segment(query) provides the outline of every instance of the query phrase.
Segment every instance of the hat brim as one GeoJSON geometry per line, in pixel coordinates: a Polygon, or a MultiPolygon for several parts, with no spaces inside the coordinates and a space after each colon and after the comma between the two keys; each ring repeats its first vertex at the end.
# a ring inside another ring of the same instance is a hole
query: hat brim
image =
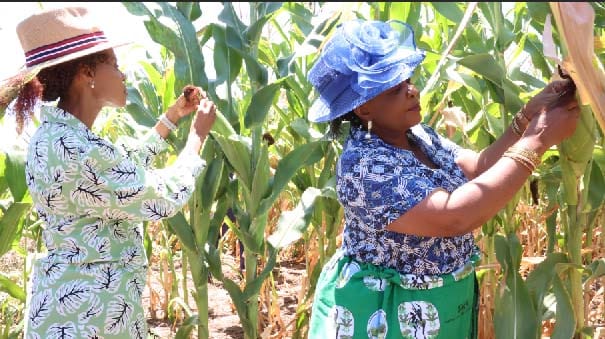
{"type": "Polygon", "coordinates": [[[46,61],[30,67],[23,67],[13,75],[1,80],[0,83],[3,88],[3,84],[10,79],[17,77],[32,78],[42,69],[50,67],[82,57],[88,55],[93,54],[105,50],[124,46],[134,43],[131,41],[111,41],[107,42],[104,42],[89,48],[62,56],[55,59],[46,61]]]}
{"type": "Polygon", "coordinates": [[[4,109],[16,98],[22,86],[33,79],[42,69],[50,67],[79,58],[84,56],[89,55],[105,50],[132,44],[132,41],[109,41],[98,44],[92,47],[40,63],[40,64],[29,67],[23,67],[14,74],[0,81],[0,115],[4,113],[4,109]]]}

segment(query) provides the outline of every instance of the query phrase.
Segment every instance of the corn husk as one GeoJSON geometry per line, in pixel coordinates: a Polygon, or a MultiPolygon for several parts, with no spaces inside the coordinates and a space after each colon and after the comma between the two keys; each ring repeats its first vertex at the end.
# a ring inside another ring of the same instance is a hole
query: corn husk
{"type": "Polygon", "coordinates": [[[562,61],[563,65],[576,84],[582,106],[589,104],[601,129],[605,131],[605,72],[602,65],[594,52],[595,43],[594,34],[594,23],[595,15],[594,10],[588,2],[549,2],[561,40],[567,56],[562,61]]]}

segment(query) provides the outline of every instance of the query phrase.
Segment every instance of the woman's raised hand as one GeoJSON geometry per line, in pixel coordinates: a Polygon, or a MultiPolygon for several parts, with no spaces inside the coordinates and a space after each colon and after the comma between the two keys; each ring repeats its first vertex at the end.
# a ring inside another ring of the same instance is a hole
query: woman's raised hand
{"type": "Polygon", "coordinates": [[[544,108],[545,112],[536,116],[529,124],[523,135],[522,139],[526,139],[542,152],[551,146],[558,144],[565,139],[569,137],[574,133],[580,113],[580,107],[575,97],[570,97],[552,106],[548,106],[544,108]]]}
{"type": "Polygon", "coordinates": [[[529,101],[524,108],[524,115],[531,120],[554,105],[560,100],[561,94],[570,88],[574,84],[568,79],[564,79],[562,80],[556,80],[551,82],[541,91],[531,99],[529,101]]]}
{"type": "Polygon", "coordinates": [[[200,103],[198,107],[196,115],[193,120],[190,129],[190,134],[194,134],[200,138],[205,138],[208,134],[216,118],[216,107],[214,103],[210,100],[206,98],[203,98],[200,103]]]}
{"type": "Polygon", "coordinates": [[[185,148],[195,153],[198,153],[205,139],[209,133],[216,118],[216,108],[215,104],[204,96],[199,102],[196,114],[192,121],[190,128],[190,131],[185,148]]]}

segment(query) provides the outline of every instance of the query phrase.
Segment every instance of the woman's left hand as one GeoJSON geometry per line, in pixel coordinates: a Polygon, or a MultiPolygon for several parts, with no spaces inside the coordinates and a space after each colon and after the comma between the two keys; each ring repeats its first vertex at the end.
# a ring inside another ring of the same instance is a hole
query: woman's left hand
{"type": "Polygon", "coordinates": [[[558,100],[560,94],[566,87],[569,81],[570,80],[555,80],[550,83],[541,91],[535,96],[530,99],[528,103],[524,107],[523,115],[530,120],[537,116],[541,113],[545,111],[550,107],[558,100]]]}

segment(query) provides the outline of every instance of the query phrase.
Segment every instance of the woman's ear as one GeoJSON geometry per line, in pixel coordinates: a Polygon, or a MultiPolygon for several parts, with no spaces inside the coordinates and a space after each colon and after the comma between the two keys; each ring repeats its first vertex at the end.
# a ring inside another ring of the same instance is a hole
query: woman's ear
{"type": "Polygon", "coordinates": [[[90,67],[87,65],[80,65],[75,77],[74,78],[73,82],[78,82],[83,84],[86,86],[90,86],[94,81],[94,70],[90,67]]]}
{"type": "Polygon", "coordinates": [[[364,105],[361,105],[353,110],[354,114],[358,116],[362,121],[366,121],[372,120],[371,118],[371,114],[364,105]]]}

